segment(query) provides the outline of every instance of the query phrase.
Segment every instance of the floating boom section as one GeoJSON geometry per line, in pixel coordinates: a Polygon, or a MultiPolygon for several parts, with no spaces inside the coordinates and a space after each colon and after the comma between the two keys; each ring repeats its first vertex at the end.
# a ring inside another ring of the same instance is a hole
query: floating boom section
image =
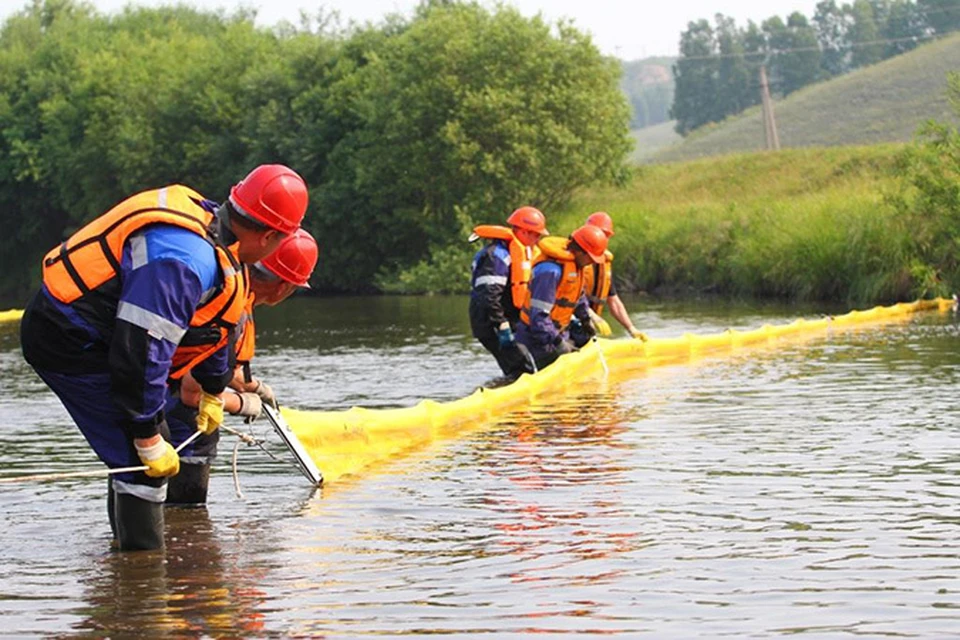
{"type": "Polygon", "coordinates": [[[18,321],[23,316],[24,310],[16,309],[0,311],[0,323],[7,322],[18,321]]]}
{"type": "Polygon", "coordinates": [[[939,298],[851,312],[838,316],[796,320],[788,324],[766,325],[747,331],[728,330],[714,335],[685,334],[679,337],[647,340],[595,340],[577,352],[562,356],[555,364],[533,375],[524,375],[508,386],[492,389],[479,389],[467,397],[448,402],[424,400],[411,407],[391,409],[369,409],[358,407],[340,411],[302,411],[284,408],[283,415],[322,473],[327,483],[362,472],[404,454],[425,448],[434,443],[453,438],[491,423],[498,417],[528,406],[539,398],[582,387],[584,380],[609,373],[624,374],[633,370],[687,361],[698,357],[772,344],[783,339],[808,338],[836,329],[844,329],[907,319],[914,313],[926,310],[947,311],[953,304],[952,300],[939,298]]]}

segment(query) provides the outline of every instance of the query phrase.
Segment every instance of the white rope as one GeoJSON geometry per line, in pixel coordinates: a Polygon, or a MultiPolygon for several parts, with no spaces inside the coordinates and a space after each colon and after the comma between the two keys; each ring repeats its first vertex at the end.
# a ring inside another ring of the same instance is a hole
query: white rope
{"type": "Polygon", "coordinates": [[[238,499],[244,499],[244,497],[240,485],[238,470],[238,459],[239,449],[244,440],[242,438],[237,440],[233,449],[232,464],[232,472],[234,483],[235,491],[238,499]]]}
{"type": "MultiPolygon", "coordinates": [[[[88,477],[107,476],[124,473],[145,471],[150,468],[146,465],[136,466],[106,469],[99,469],[86,471],[38,474],[0,479],[0,484],[24,482],[29,481],[44,481],[88,477]]],[[[186,440],[174,450],[178,453],[185,447],[196,439],[202,432],[197,430],[186,440]]]]}

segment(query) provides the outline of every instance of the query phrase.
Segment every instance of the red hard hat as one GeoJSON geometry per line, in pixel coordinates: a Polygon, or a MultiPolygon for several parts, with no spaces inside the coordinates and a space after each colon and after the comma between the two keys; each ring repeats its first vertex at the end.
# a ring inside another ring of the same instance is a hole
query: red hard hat
{"type": "Polygon", "coordinates": [[[598,227],[606,234],[608,238],[614,236],[614,231],[612,218],[605,212],[600,211],[590,214],[585,223],[598,227]]]}
{"type": "Polygon", "coordinates": [[[231,189],[229,198],[232,205],[243,215],[272,229],[288,234],[298,228],[306,212],[308,201],[308,194],[305,182],[297,173],[283,165],[260,165],[253,170],[240,182],[231,189]]]}
{"type": "Polygon", "coordinates": [[[531,206],[525,206],[517,209],[507,218],[507,224],[544,235],[550,234],[545,227],[545,215],[537,209],[531,206]]]}
{"type": "Polygon", "coordinates": [[[312,235],[303,229],[297,229],[293,234],[285,238],[276,250],[261,261],[260,265],[286,282],[302,287],[309,288],[308,282],[318,261],[318,246],[312,235]]]}
{"type": "Polygon", "coordinates": [[[572,239],[597,263],[601,263],[605,262],[605,254],[608,244],[608,236],[598,227],[587,224],[575,230],[571,235],[572,239]]]}

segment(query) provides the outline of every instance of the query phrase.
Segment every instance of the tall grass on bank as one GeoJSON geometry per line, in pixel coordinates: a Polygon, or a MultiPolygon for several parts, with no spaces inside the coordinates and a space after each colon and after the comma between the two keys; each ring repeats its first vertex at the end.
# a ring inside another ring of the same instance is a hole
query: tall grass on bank
{"type": "Polygon", "coordinates": [[[918,260],[913,240],[915,222],[886,201],[899,190],[898,159],[901,145],[867,147],[789,150],[776,153],[759,153],[640,168],[629,188],[596,190],[580,194],[569,210],[548,216],[551,228],[569,233],[593,210],[606,210],[614,217],[617,233],[611,241],[617,280],[624,289],[668,293],[704,293],[857,303],[909,299],[928,292],[934,284],[931,270],[918,260]]]}
{"type": "MultiPolygon", "coordinates": [[[[944,238],[947,213],[924,206],[910,180],[907,159],[917,157],[915,147],[885,146],[792,149],[774,153],[760,152],[673,164],[640,166],[629,186],[582,191],[564,211],[546,211],[549,229],[560,236],[572,232],[592,211],[606,210],[615,220],[616,234],[611,241],[615,277],[621,290],[680,295],[711,293],[734,296],[830,301],[853,304],[889,302],[951,292],[948,285],[959,278],[942,258],[932,259],[931,238],[944,238]]],[[[387,291],[402,293],[468,291],[469,258],[478,247],[465,244],[448,249],[380,287],[387,291]]],[[[955,181],[939,177],[937,182],[960,193],[955,181]]],[[[924,166],[941,166],[935,157],[924,166]]]]}

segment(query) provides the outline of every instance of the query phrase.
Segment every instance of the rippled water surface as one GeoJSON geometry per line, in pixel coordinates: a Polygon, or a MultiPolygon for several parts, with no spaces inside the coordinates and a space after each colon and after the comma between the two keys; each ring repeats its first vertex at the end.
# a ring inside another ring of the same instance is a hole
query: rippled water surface
{"type": "MultiPolygon", "coordinates": [[[[960,633],[960,436],[956,416],[960,356],[956,318],[931,312],[907,321],[821,335],[583,383],[581,390],[551,397],[432,447],[416,449],[372,471],[313,492],[293,470],[246,446],[238,452],[240,499],[230,470],[234,437],[223,438],[207,509],[168,509],[166,552],[111,554],[103,478],[0,485],[0,629],[15,636],[389,636],[434,634],[505,637],[534,633],[664,638],[775,637],[957,637],[960,633]]],[[[289,406],[308,409],[408,406],[425,397],[443,401],[462,397],[496,374],[494,362],[468,336],[465,299],[457,298],[298,299],[258,314],[258,370],[289,406]]],[[[63,409],[20,358],[15,326],[0,326],[0,427],[0,472],[3,476],[99,468],[63,409]]],[[[818,309],[628,301],[637,325],[657,337],[745,328],[815,316],[818,309]]],[[[265,426],[232,425],[265,436],[265,426]]]]}

